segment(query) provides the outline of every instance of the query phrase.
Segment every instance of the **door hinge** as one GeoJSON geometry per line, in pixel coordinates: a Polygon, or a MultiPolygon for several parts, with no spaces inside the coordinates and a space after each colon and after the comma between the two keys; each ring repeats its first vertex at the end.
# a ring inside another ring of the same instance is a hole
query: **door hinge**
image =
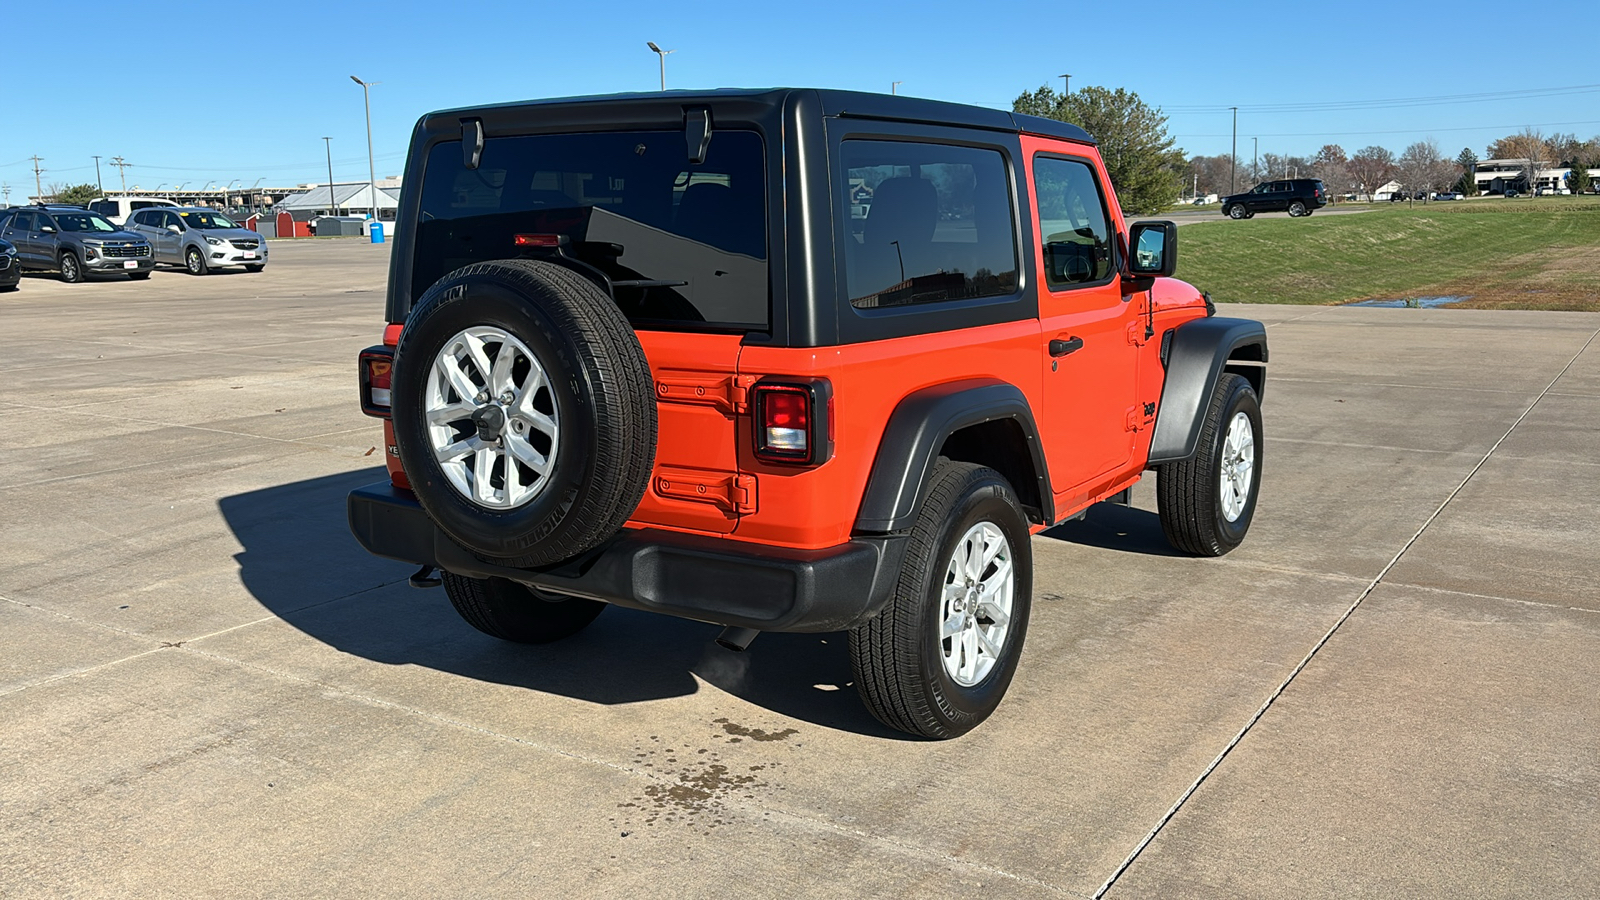
{"type": "Polygon", "coordinates": [[[1126,431],[1137,432],[1150,423],[1154,416],[1156,404],[1152,403],[1143,403],[1129,407],[1126,414],[1126,431]]]}
{"type": "Polygon", "coordinates": [[[659,469],[654,480],[656,494],[667,498],[712,504],[727,512],[739,515],[755,513],[757,509],[757,481],[755,476],[735,473],[663,468],[659,469]]]}
{"type": "Polygon", "coordinates": [[[1136,346],[1142,346],[1150,338],[1146,333],[1146,322],[1141,321],[1128,324],[1127,337],[1129,344],[1136,346]]]}
{"type": "Polygon", "coordinates": [[[738,375],[726,376],[709,373],[669,371],[656,380],[656,393],[659,401],[712,406],[727,414],[742,414],[748,411],[749,388],[757,381],[754,375],[738,375]]]}

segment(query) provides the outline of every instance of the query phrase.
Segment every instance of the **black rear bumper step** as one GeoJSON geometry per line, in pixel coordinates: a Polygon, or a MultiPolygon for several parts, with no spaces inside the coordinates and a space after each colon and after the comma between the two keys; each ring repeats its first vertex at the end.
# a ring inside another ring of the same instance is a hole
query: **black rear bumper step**
{"type": "Polygon", "coordinates": [[[599,600],[621,606],[725,625],[780,632],[830,632],[853,628],[875,615],[887,602],[895,588],[904,551],[905,535],[862,537],[822,550],[797,550],[655,529],[626,529],[589,553],[555,566],[534,569],[514,568],[486,562],[448,538],[429,518],[412,493],[383,482],[359,488],[348,495],[347,508],[351,532],[368,551],[381,556],[476,578],[500,577],[560,593],[599,600]]]}

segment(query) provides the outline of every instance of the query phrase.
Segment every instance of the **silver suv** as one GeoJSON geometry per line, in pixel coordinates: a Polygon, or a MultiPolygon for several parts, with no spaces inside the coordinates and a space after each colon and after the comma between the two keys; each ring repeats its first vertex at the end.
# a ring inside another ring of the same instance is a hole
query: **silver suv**
{"type": "Polygon", "coordinates": [[[153,244],[156,262],[182,265],[190,274],[203,275],[216,267],[243,266],[248,272],[260,272],[266,265],[268,252],[261,235],[239,226],[226,216],[213,210],[198,207],[148,208],[130,214],[128,229],[153,244]]]}
{"type": "Polygon", "coordinates": [[[0,238],[15,246],[18,265],[25,269],[59,271],[61,280],[70,283],[80,282],[90,275],[127,274],[136,281],[148,278],[154,266],[150,245],[144,237],[119,228],[99,214],[80,207],[51,205],[13,208],[0,213],[0,238]]]}

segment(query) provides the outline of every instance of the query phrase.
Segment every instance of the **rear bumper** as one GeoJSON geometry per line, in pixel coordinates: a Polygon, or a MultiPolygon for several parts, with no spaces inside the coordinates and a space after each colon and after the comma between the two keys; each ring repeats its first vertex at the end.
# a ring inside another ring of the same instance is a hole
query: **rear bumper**
{"type": "Polygon", "coordinates": [[[653,529],[628,529],[579,558],[542,569],[518,569],[486,563],[448,538],[430,519],[412,494],[384,482],[357,489],[348,496],[347,509],[351,532],[368,551],[381,556],[477,578],[501,577],[556,592],[599,600],[621,606],[714,623],[767,631],[827,632],[851,629],[877,614],[896,589],[905,537],[860,538],[823,550],[797,550],[653,529]]]}

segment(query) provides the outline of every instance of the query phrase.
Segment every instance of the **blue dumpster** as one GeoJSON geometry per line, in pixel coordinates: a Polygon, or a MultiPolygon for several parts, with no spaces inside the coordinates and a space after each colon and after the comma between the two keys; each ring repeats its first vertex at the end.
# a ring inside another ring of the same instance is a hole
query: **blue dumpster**
{"type": "Polygon", "coordinates": [[[374,221],[369,223],[369,228],[371,239],[371,243],[376,244],[384,243],[385,237],[383,222],[374,221]]]}

